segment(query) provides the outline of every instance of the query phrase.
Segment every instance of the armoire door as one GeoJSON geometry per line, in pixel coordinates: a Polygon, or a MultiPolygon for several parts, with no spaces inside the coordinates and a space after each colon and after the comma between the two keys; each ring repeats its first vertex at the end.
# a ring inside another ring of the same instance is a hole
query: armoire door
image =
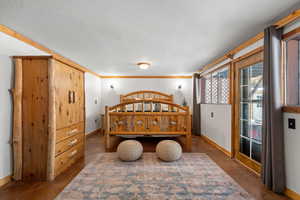
{"type": "Polygon", "coordinates": [[[73,69],[67,65],[57,61],[55,61],[55,79],[56,101],[56,128],[59,129],[67,127],[74,124],[79,121],[76,118],[76,114],[74,114],[74,108],[76,107],[74,102],[75,100],[75,96],[74,77],[75,73],[73,69]]]}
{"type": "Polygon", "coordinates": [[[72,106],[71,115],[73,117],[71,117],[74,123],[79,123],[84,121],[84,73],[78,70],[74,69],[72,69],[72,80],[71,78],[72,83],[71,87],[72,99],[71,108],[72,106]]]}

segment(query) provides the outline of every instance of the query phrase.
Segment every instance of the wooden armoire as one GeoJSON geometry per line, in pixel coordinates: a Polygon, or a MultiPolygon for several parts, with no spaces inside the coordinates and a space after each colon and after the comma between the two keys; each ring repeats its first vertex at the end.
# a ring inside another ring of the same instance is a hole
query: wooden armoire
{"type": "Polygon", "coordinates": [[[47,56],[17,56],[13,57],[15,65],[15,86],[13,90],[14,108],[13,143],[14,171],[13,178],[16,180],[36,180],[40,181],[49,180],[53,180],[56,176],[60,174],[84,157],[85,137],[85,109],[84,80],[84,72],[74,68],[51,57],[47,56]]]}

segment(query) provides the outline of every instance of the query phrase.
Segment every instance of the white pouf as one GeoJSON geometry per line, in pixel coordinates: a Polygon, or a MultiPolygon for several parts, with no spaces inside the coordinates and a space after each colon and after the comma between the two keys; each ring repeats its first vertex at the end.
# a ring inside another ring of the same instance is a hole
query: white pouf
{"type": "Polygon", "coordinates": [[[143,152],[143,147],[140,142],[139,142],[135,140],[127,140],[122,142],[118,145],[117,151],[118,155],[118,157],[123,161],[134,161],[140,158],[143,152]]]}
{"type": "Polygon", "coordinates": [[[174,161],[180,159],[180,158],[182,154],[182,149],[180,144],[175,141],[171,140],[164,140],[160,142],[159,143],[156,147],[156,154],[161,160],[169,162],[174,161]]]}

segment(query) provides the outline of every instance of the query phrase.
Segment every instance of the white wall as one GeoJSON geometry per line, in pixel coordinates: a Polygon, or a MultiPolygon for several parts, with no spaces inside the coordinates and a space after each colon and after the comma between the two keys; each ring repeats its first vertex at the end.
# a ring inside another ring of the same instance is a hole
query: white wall
{"type": "Polygon", "coordinates": [[[102,82],[101,78],[89,73],[85,73],[85,94],[86,122],[86,134],[90,133],[100,128],[101,124],[100,116],[101,110],[101,103],[102,99],[101,98],[101,82],[102,82]]]}
{"type": "Polygon", "coordinates": [[[191,108],[192,102],[192,79],[183,79],[161,78],[162,79],[157,78],[151,79],[153,78],[139,78],[135,79],[131,78],[114,78],[108,79],[104,78],[106,79],[102,79],[102,113],[104,113],[104,109],[106,105],[110,106],[120,103],[120,94],[126,94],[130,92],[141,90],[153,90],[165,93],[174,95],[174,102],[178,104],[182,104],[183,98],[184,96],[188,104],[191,108]],[[181,85],[182,87],[179,91],[178,89],[178,85],[181,85]],[[113,84],[114,89],[109,88],[113,84]]]}
{"type": "Polygon", "coordinates": [[[287,188],[288,188],[300,194],[300,161],[299,157],[300,151],[300,114],[284,113],[284,131],[285,153],[286,174],[287,188]],[[296,119],[296,128],[295,130],[291,129],[288,129],[288,118],[292,118],[296,119]]]}
{"type": "Polygon", "coordinates": [[[13,87],[13,64],[10,56],[19,55],[50,55],[37,49],[14,38],[3,33],[0,33],[0,179],[12,174],[12,150],[11,146],[12,134],[12,99],[10,93],[7,91],[13,87]]]}
{"type": "Polygon", "coordinates": [[[202,104],[201,107],[201,134],[202,134],[210,139],[228,151],[231,152],[231,105],[220,105],[206,104],[202,104]],[[212,118],[211,113],[213,113],[213,117],[212,118]]]}
{"type": "Polygon", "coordinates": [[[0,83],[0,103],[1,101],[0,108],[0,179],[9,175],[11,175],[12,171],[12,150],[11,146],[12,128],[12,101],[11,96],[8,90],[12,88],[12,80],[13,73],[12,69],[13,69],[11,60],[8,56],[4,56],[0,55],[0,76],[1,74],[0,83]]]}

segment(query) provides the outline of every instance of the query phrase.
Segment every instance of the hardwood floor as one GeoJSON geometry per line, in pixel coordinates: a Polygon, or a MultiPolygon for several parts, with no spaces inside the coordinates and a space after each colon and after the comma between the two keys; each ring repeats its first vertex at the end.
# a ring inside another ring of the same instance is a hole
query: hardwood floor
{"type": "MultiPolygon", "coordinates": [[[[59,176],[52,182],[13,182],[8,184],[0,189],[0,199],[3,200],[48,200],[54,199],[56,195],[60,193],[63,189],[80,171],[84,165],[90,163],[100,152],[104,152],[104,142],[103,137],[95,133],[94,135],[87,137],[86,146],[86,160],[80,162],[59,176]]],[[[259,177],[257,176],[235,161],[226,156],[225,154],[211,146],[201,139],[200,137],[194,136],[193,139],[192,152],[198,152],[205,153],[211,157],[216,163],[238,183],[258,200],[284,200],[289,198],[277,195],[265,189],[261,183],[259,177]]],[[[142,141],[145,151],[149,152],[154,151],[156,145],[160,139],[156,138],[143,138],[142,141]]]]}

